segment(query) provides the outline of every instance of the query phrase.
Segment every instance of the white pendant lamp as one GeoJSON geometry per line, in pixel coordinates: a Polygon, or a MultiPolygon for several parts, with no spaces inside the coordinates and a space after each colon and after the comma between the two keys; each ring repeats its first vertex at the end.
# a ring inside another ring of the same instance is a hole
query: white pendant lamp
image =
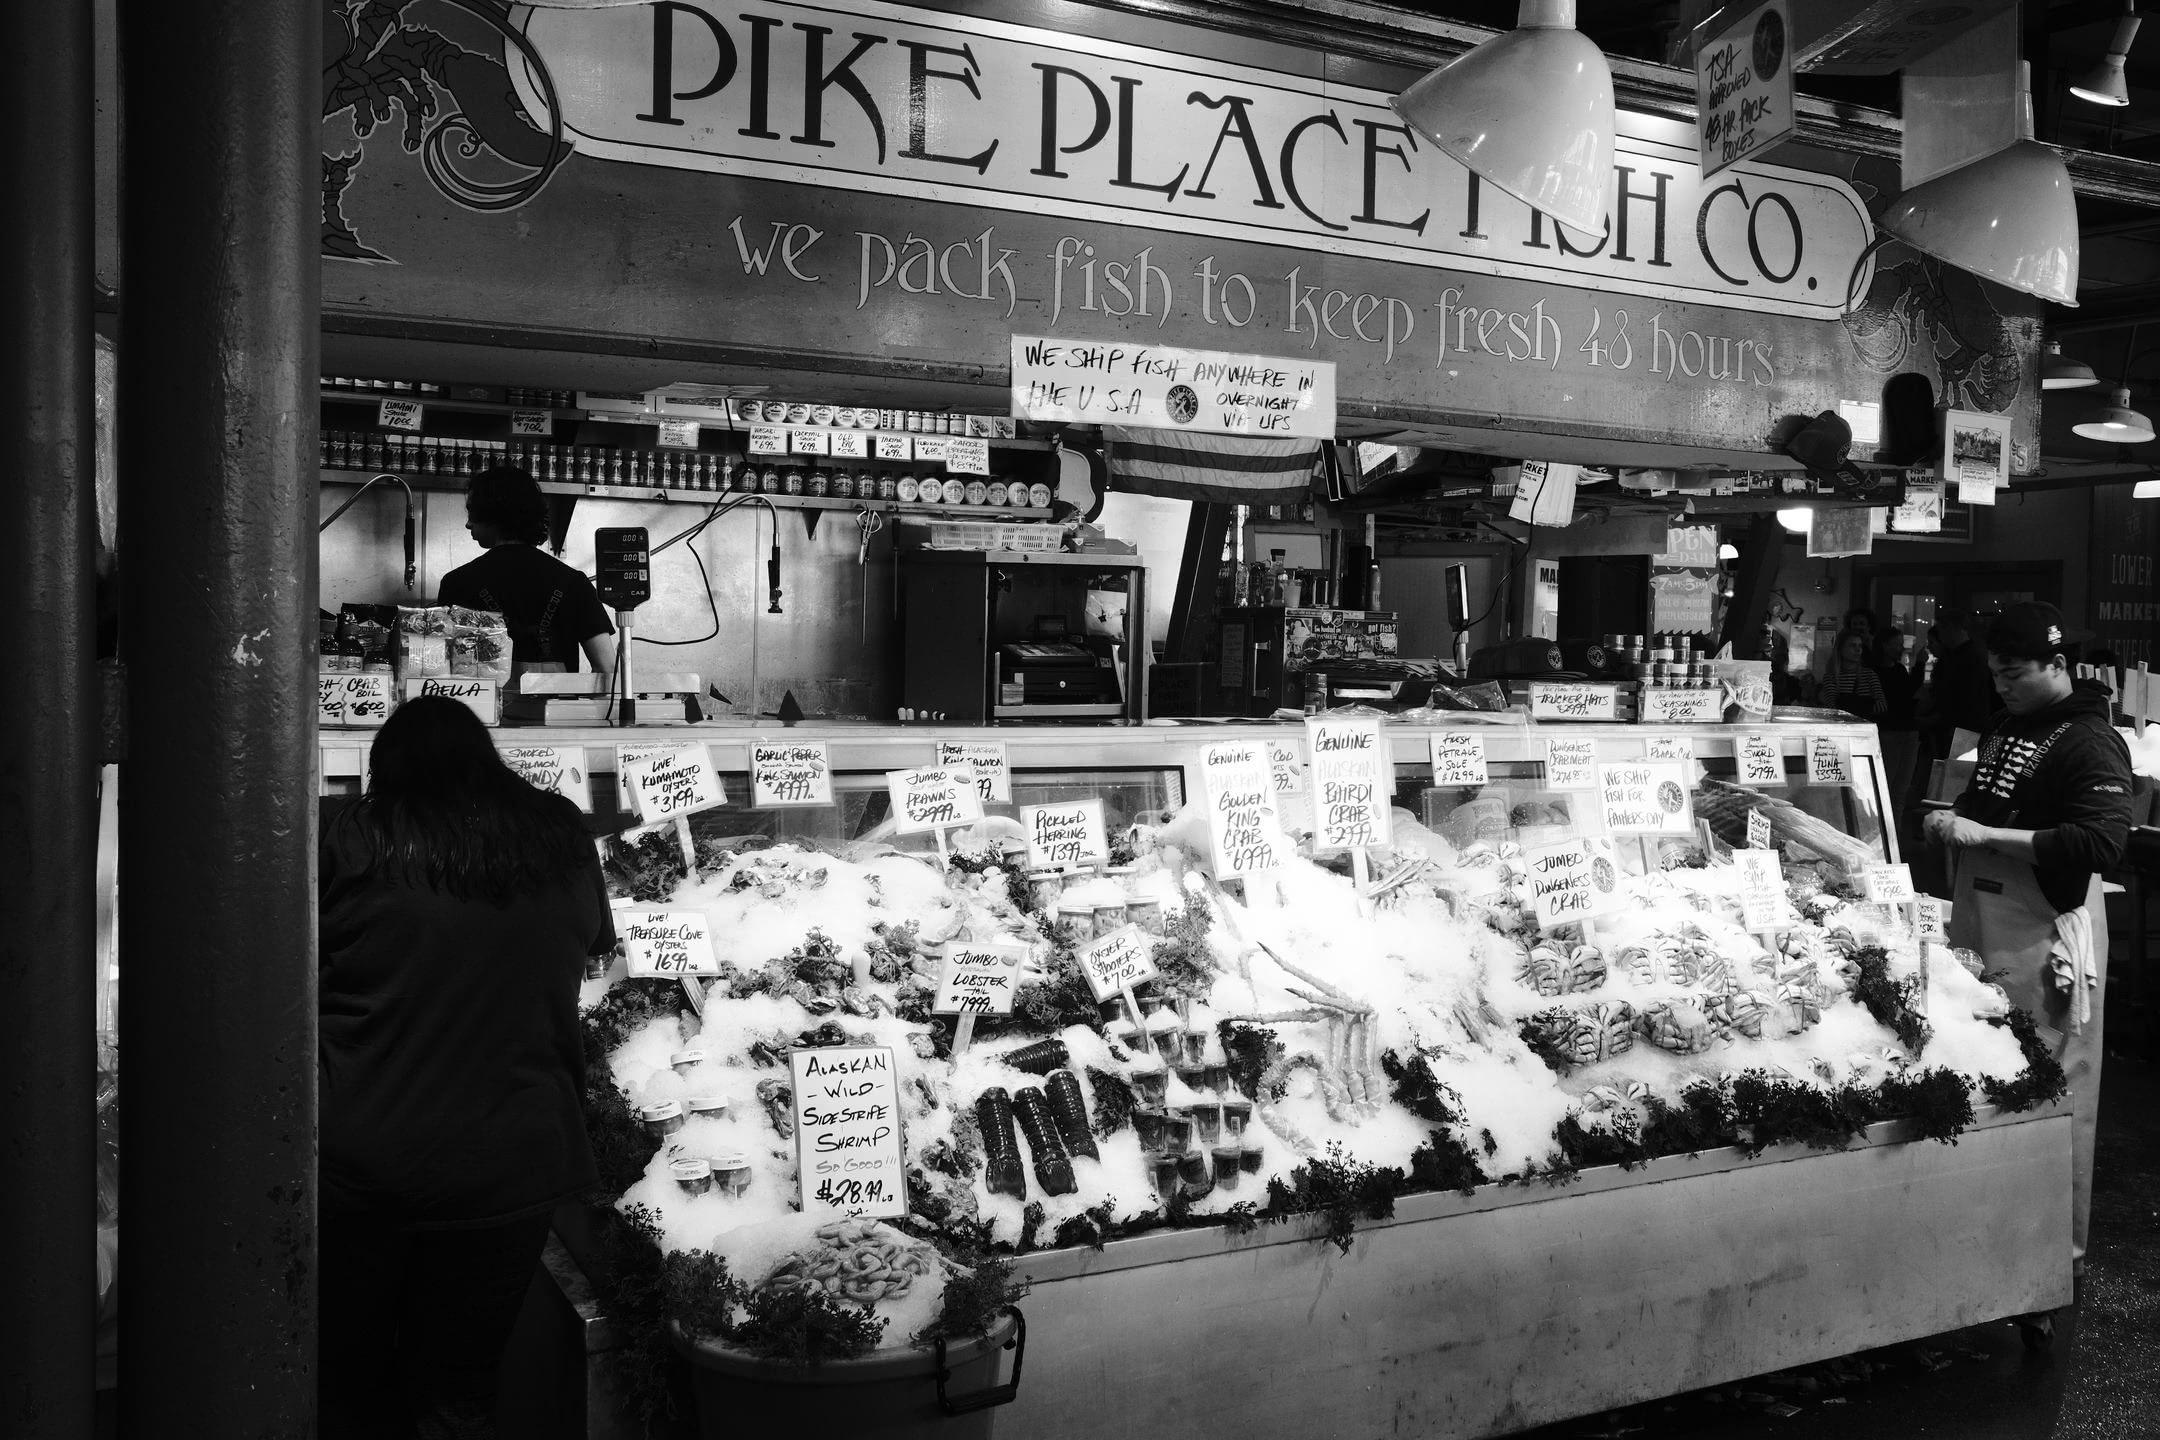
{"type": "Polygon", "coordinates": [[[1596,44],[1575,29],[1575,0],[1520,0],[1517,30],[1488,40],[1428,74],[1389,102],[1407,125],[1484,180],[1578,232],[1596,236],[1604,230],[1614,151],[1615,105],[1610,67],[1596,44]]]}
{"type": "Polygon", "coordinates": [[[2150,479],[2136,482],[2133,491],[2133,499],[2160,498],[2160,479],[2150,479]]]}
{"type": "Polygon", "coordinates": [[[2110,402],[2086,412],[2072,428],[2074,433],[2085,438],[2109,443],[2140,444],[2154,440],[2155,432],[2149,417],[2129,407],[2130,395],[2128,388],[2118,387],[2111,392],[2110,402]]]}
{"type": "Polygon", "coordinates": [[[2098,377],[2089,365],[2081,360],[2063,354],[2059,340],[2049,340],[2045,345],[2041,361],[2041,383],[2043,390],[2053,390],[2094,387],[2099,384],[2098,377]]]}
{"type": "Polygon", "coordinates": [[[2069,87],[2072,95],[2087,102],[2122,108],[2130,104],[2125,75],[2125,63],[2139,28],[2141,17],[2127,8],[2118,23],[2115,34],[2102,61],[2069,87]]]}
{"type": "Polygon", "coordinates": [[[1789,531],[1800,533],[1808,533],[1811,529],[1814,510],[1810,507],[1794,507],[1777,511],[1777,517],[1781,525],[1789,531]]]}
{"type": "Polygon", "coordinates": [[[2012,145],[1909,189],[1890,205],[1879,224],[1880,231],[1952,266],[2068,307],[2077,306],[2079,231],[2072,181],[2057,152],[2031,139],[2030,97],[2027,91],[2017,139],[2012,145]]]}

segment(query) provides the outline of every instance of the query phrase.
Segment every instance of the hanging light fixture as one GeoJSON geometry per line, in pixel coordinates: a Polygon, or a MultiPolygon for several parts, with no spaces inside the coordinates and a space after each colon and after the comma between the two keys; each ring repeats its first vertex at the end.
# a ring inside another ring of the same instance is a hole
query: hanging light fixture
{"type": "Polygon", "coordinates": [[[2088,364],[2074,357],[2064,355],[2059,340],[2050,339],[2045,345],[2041,362],[2041,382],[2043,390],[2052,390],[2095,387],[2099,384],[2097,375],[2088,364]]]}
{"type": "Polygon", "coordinates": [[[2133,499],[2139,499],[2160,498],[2160,478],[2137,481],[2133,489],[2133,499]]]}
{"type": "Polygon", "coordinates": [[[1604,230],[1614,148],[1615,104],[1610,66],[1595,43],[1575,29],[1575,0],[1520,0],[1517,29],[1486,41],[1426,75],[1389,103],[1408,126],[1489,183],[1578,232],[1595,235],[1604,230]]]}
{"type": "Polygon", "coordinates": [[[1720,545],[1718,554],[1721,562],[1738,559],[1740,554],[1738,547],[1728,541],[1720,545]]]}
{"type": "Polygon", "coordinates": [[[2069,87],[2072,95],[2087,102],[2122,108],[2130,104],[2125,73],[2125,63],[2142,20],[2130,3],[2126,3],[2124,15],[2119,19],[2114,36],[2103,59],[2069,87]]]}
{"type": "Polygon", "coordinates": [[[1811,507],[1796,507],[1779,510],[1776,515],[1781,525],[1788,530],[1798,533],[1810,532],[1814,513],[1811,507]]]}
{"type": "Polygon", "coordinates": [[[2028,68],[2017,139],[2008,147],[1911,188],[1890,205],[1878,227],[1885,234],[1957,268],[2068,307],[2075,307],[2079,264],[2079,227],[2072,183],[2062,159],[2054,150],[2033,140],[2028,68]]]}
{"type": "Polygon", "coordinates": [[[2088,410],[2072,428],[2075,434],[2085,438],[2108,443],[2139,444],[2154,440],[2155,432],[2148,417],[2130,407],[2130,391],[2125,387],[2118,387],[2111,392],[2110,403],[2088,410]]]}

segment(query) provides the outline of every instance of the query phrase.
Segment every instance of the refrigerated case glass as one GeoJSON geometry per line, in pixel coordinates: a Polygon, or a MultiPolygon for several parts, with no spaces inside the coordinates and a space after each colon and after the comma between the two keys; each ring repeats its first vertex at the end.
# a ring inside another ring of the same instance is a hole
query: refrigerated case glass
{"type": "MultiPolygon", "coordinates": [[[[833,775],[834,806],[756,811],[747,805],[750,786],[747,772],[723,775],[731,804],[692,816],[692,832],[699,838],[764,836],[777,841],[811,840],[829,842],[889,840],[901,848],[932,848],[931,836],[898,836],[889,832],[890,802],[884,772],[842,772],[833,775]]],[[[1183,805],[1182,770],[1172,767],[1131,769],[1105,768],[1015,769],[1010,780],[1011,801],[985,804],[985,815],[1018,821],[1020,807],[1090,798],[1103,799],[1106,834],[1114,837],[1138,821],[1157,819],[1183,805]]]]}

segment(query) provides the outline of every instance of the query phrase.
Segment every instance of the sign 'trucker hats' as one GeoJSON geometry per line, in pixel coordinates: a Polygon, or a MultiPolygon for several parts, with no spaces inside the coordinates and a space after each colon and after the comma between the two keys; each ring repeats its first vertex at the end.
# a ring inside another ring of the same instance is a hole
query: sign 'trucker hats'
{"type": "Polygon", "coordinates": [[[2075,660],[2084,634],[2067,626],[2061,613],[2054,605],[2026,601],[2007,608],[1992,619],[1987,632],[1986,649],[1993,654],[2045,663],[2058,655],[2075,660]]]}

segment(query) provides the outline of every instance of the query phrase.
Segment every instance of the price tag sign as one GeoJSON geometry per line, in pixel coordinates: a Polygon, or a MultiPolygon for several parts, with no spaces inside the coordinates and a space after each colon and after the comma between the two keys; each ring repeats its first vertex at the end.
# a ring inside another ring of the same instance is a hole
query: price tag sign
{"type": "Polygon", "coordinates": [[[700,442],[700,427],[698,421],[677,419],[662,419],[658,426],[658,443],[662,448],[697,449],[700,442]]]}
{"type": "Polygon", "coordinates": [[[912,437],[914,460],[943,462],[948,459],[952,437],[935,435],[917,435],[912,437]]]}
{"type": "Polygon", "coordinates": [[[983,813],[973,776],[947,767],[887,772],[887,785],[899,834],[925,833],[979,821],[983,813]]]}
{"type": "Polygon", "coordinates": [[[1686,767],[1678,763],[1646,761],[1599,765],[1599,792],[1605,829],[1613,833],[1690,834],[1693,828],[1686,767]]]}
{"type": "Polygon", "coordinates": [[[630,977],[676,978],[686,976],[719,974],[719,965],[712,949],[708,918],[696,911],[621,910],[614,917],[618,935],[623,943],[630,977]]]}
{"type": "Polygon", "coordinates": [[[417,432],[423,428],[424,410],[421,404],[413,401],[392,399],[379,402],[377,425],[381,428],[417,432]]]}
{"type": "Polygon", "coordinates": [[[787,453],[788,432],[784,427],[764,426],[751,426],[748,433],[748,453],[752,455],[782,456],[787,453]]]}
{"type": "Polygon", "coordinates": [[[946,437],[945,463],[948,472],[989,475],[989,447],[986,440],[974,438],[946,437]]]}
{"type": "Polygon", "coordinates": [[[1437,731],[1429,736],[1430,757],[1433,772],[1432,783],[1435,788],[1481,787],[1489,783],[1488,761],[1484,735],[1475,732],[1437,731]]]}
{"type": "Polygon", "coordinates": [[[1737,779],[1741,784],[1751,786],[1783,786],[1786,782],[1782,745],[1775,737],[1761,733],[1746,733],[1737,738],[1735,750],[1737,779]]]}
{"type": "Polygon", "coordinates": [[[1021,807],[1019,819],[1028,845],[1027,862],[1030,870],[1077,870],[1108,861],[1103,802],[1098,798],[1048,805],[1021,807]]]}
{"type": "Polygon", "coordinates": [[[499,723],[500,705],[497,681],[468,677],[431,677],[409,676],[404,681],[405,699],[413,699],[428,696],[455,700],[472,710],[484,725],[493,726],[499,723]]]}
{"type": "Polygon", "coordinates": [[[582,747],[504,747],[498,752],[506,765],[537,789],[567,796],[585,813],[593,813],[582,747]]]}
{"type": "Polygon", "coordinates": [[[789,430],[789,450],[793,454],[824,455],[829,452],[829,438],[827,432],[820,430],[789,430]]]}
{"type": "Polygon", "coordinates": [[[749,760],[753,806],[760,809],[829,806],[833,804],[829,759],[825,741],[753,741],[749,760]]]}
{"type": "Polygon", "coordinates": [[[1722,690],[1681,690],[1663,687],[1647,687],[1641,692],[1639,720],[1645,724],[1719,724],[1724,719],[1725,703],[1722,690]]]}
{"type": "Polygon", "coordinates": [[[869,458],[870,438],[867,433],[859,431],[839,431],[831,436],[831,454],[834,458],[859,459],[869,458]]]}
{"type": "Polygon", "coordinates": [[[726,802],[724,787],[703,744],[663,750],[637,759],[620,761],[622,777],[634,813],[646,824],[721,806],[726,802]]]}
{"type": "Polygon", "coordinates": [[[1957,484],[1957,503],[1968,505],[1982,505],[1992,507],[1996,504],[1997,483],[1992,480],[1958,479],[1957,484]]]}
{"type": "Polygon", "coordinates": [[[1898,904],[1910,902],[1918,898],[1912,880],[1909,866],[1904,863],[1889,864],[1871,864],[1866,867],[1863,876],[1864,893],[1869,901],[1875,903],[1898,904]]]}
{"type": "Polygon", "coordinates": [[[849,1046],[795,1049],[789,1052],[802,1213],[813,1217],[898,1218],[907,1212],[903,1141],[894,1056],[890,1047],[849,1046]]]}
{"type": "Polygon", "coordinates": [[[1595,757],[1596,742],[1591,739],[1573,739],[1551,738],[1546,741],[1545,783],[1550,790],[1588,790],[1596,788],[1595,757]]]}
{"type": "Polygon", "coordinates": [[[1742,909],[1744,913],[1744,929],[1758,933],[1776,929],[1786,925],[1786,897],[1780,861],[1776,852],[1765,849],[1745,849],[1733,852],[1733,859],[1740,872],[1742,909]]]}
{"type": "Polygon", "coordinates": [[[1314,718],[1306,720],[1308,745],[1311,754],[1315,824],[1314,845],[1317,850],[1356,849],[1389,845],[1392,837],[1393,768],[1379,718],[1352,720],[1314,718]]]}
{"type": "Polygon", "coordinates": [[[1007,1015],[1012,1012],[1020,967],[1029,956],[1029,946],[1016,941],[956,942],[950,942],[931,1011],[935,1014],[1007,1015]]]}
{"type": "Polygon", "coordinates": [[[1273,787],[1265,744],[1257,741],[1236,741],[1204,746],[1201,759],[1211,843],[1215,854],[1218,880],[1272,872],[1283,866],[1290,849],[1280,831],[1273,803],[1273,787]]]}
{"type": "Polygon", "coordinates": [[[344,677],[343,673],[321,673],[318,678],[318,724],[323,725],[339,726],[345,724],[345,715],[342,682],[344,677]]]}
{"type": "Polygon", "coordinates": [[[936,747],[936,764],[940,766],[974,774],[979,800],[984,804],[1011,802],[1010,772],[1005,741],[953,741],[939,740],[936,747]]]}
{"type": "Polygon", "coordinates": [[[1953,911],[1953,902],[1925,895],[1916,897],[1919,935],[1922,939],[1948,944],[1947,928],[1953,911]]]}
{"type": "Polygon", "coordinates": [[[1853,783],[1848,744],[1841,738],[1825,735],[1814,735],[1808,739],[1809,785],[1848,785],[1853,783]]]}
{"type": "Polygon", "coordinates": [[[1266,743],[1274,806],[1279,827],[1285,831],[1309,832],[1314,828],[1307,770],[1301,749],[1293,742],[1271,740],[1266,743]]]}
{"type": "Polygon", "coordinates": [[[1587,721],[1612,721],[1618,719],[1618,686],[1604,684],[1536,681],[1530,684],[1530,715],[1533,720],[1587,721]]]}
{"type": "Polygon", "coordinates": [[[532,436],[544,437],[552,435],[552,413],[546,410],[516,409],[510,413],[510,433],[513,437],[532,436]]]}
{"type": "Polygon", "coordinates": [[[1760,810],[1751,810],[1747,815],[1746,845],[1752,849],[1773,849],[1772,825],[1767,814],[1760,810]]]}
{"type": "Polygon", "coordinates": [[[1098,1002],[1103,1002],[1158,975],[1151,937],[1136,925],[1127,925],[1078,949],[1076,956],[1098,1002]]]}
{"type": "Polygon", "coordinates": [[[1657,736],[1648,738],[1645,743],[1645,759],[1689,762],[1694,759],[1693,738],[1684,736],[1657,736]]]}
{"type": "Polygon", "coordinates": [[[906,461],[913,458],[911,437],[905,434],[878,433],[874,437],[875,455],[878,460],[906,461]]]}
{"type": "Polygon", "coordinates": [[[380,726],[387,720],[392,702],[393,676],[385,673],[365,674],[346,674],[342,675],[343,707],[346,724],[356,726],[380,726]]]}
{"type": "Polygon", "coordinates": [[[1610,912],[1624,901],[1618,869],[1610,856],[1607,841],[1578,839],[1559,844],[1531,849],[1524,853],[1537,918],[1542,929],[1595,917],[1610,912]]]}

